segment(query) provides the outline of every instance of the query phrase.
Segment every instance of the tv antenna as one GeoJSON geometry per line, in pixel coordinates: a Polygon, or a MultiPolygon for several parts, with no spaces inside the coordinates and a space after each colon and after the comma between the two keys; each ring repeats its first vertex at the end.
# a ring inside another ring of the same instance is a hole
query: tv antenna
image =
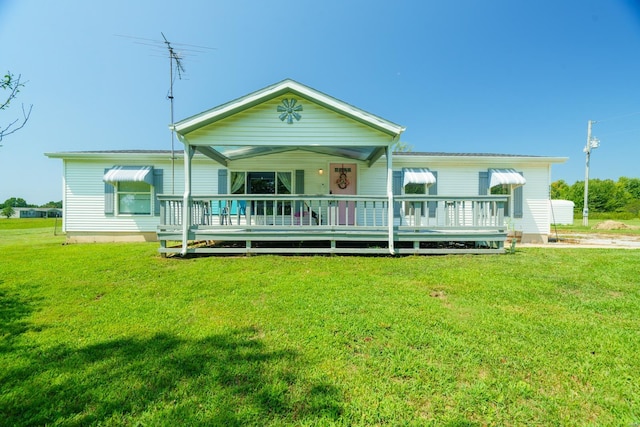
{"type": "MultiPolygon", "coordinates": [[[[163,40],[157,40],[145,38],[122,35],[115,35],[117,36],[132,39],[134,43],[153,47],[155,52],[161,54],[165,57],[165,48],[168,52],[170,67],[169,78],[170,76],[169,88],[167,98],[170,102],[170,124],[174,125],[174,98],[173,89],[176,75],[181,81],[183,75],[186,71],[182,63],[184,56],[200,53],[205,53],[210,50],[216,50],[214,48],[202,46],[178,43],[171,43],[165,36],[163,32],[161,32],[163,40]],[[178,46],[179,52],[173,46],[178,46]]],[[[175,194],[175,132],[172,126],[171,131],[171,153],[172,175],[172,194],[175,194]]]]}
{"type": "MultiPolygon", "coordinates": [[[[174,98],[173,94],[174,76],[174,61],[175,63],[175,68],[179,79],[182,79],[182,74],[185,70],[182,64],[182,58],[173,48],[163,33],[161,33],[169,53],[170,65],[170,82],[169,91],[167,97],[170,102],[170,122],[173,127],[174,121],[174,98]]],[[[175,194],[175,152],[174,148],[175,142],[175,132],[172,126],[171,133],[171,151],[172,173],[172,194],[175,194]]]]}

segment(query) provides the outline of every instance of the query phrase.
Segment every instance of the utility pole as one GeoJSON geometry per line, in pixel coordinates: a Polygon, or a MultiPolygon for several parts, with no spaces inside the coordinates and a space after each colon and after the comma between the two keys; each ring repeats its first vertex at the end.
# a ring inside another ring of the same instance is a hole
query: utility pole
{"type": "Polygon", "coordinates": [[[599,147],[600,141],[596,138],[592,136],[592,125],[596,123],[596,121],[589,120],[588,123],[587,142],[585,147],[583,150],[586,155],[585,180],[584,187],[584,195],[583,218],[583,225],[588,227],[588,194],[589,172],[591,150],[599,147]]]}

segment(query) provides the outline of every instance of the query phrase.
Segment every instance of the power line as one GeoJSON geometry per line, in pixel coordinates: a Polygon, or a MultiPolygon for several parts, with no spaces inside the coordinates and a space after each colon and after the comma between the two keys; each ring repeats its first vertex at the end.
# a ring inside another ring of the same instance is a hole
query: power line
{"type": "Polygon", "coordinates": [[[636,111],[638,112],[629,113],[621,115],[598,120],[599,123],[612,120],[615,120],[632,116],[639,115],[640,115],[640,111],[636,111]]]}
{"type": "Polygon", "coordinates": [[[640,128],[636,128],[636,129],[625,130],[609,133],[599,134],[603,137],[609,137],[622,134],[634,133],[635,132],[640,132],[640,128]]]}

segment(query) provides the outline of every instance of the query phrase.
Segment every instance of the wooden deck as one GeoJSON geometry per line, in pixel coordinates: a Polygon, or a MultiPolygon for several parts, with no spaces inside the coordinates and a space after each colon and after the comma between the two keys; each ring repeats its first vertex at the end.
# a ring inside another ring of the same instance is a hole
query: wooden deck
{"type": "Polygon", "coordinates": [[[401,254],[503,253],[507,233],[501,206],[507,200],[505,196],[480,196],[468,198],[435,196],[397,196],[393,198],[392,215],[389,211],[389,199],[383,196],[289,195],[285,196],[245,195],[208,195],[192,197],[188,212],[184,211],[183,197],[161,196],[161,223],[157,232],[162,254],[256,254],[260,253],[283,254],[401,254]],[[187,232],[187,246],[182,238],[187,232]],[[185,227],[184,218],[189,222],[185,227]]]}

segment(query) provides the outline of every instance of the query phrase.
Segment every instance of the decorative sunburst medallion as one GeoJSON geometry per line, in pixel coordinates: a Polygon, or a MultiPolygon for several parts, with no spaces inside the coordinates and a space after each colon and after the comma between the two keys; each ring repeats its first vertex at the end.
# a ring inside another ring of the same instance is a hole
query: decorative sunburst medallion
{"type": "Polygon", "coordinates": [[[301,118],[300,111],[304,111],[302,105],[297,104],[297,100],[292,98],[287,100],[286,98],[282,100],[282,104],[277,106],[277,112],[282,113],[278,116],[282,122],[286,120],[288,124],[292,124],[294,119],[298,122],[301,118]]]}

